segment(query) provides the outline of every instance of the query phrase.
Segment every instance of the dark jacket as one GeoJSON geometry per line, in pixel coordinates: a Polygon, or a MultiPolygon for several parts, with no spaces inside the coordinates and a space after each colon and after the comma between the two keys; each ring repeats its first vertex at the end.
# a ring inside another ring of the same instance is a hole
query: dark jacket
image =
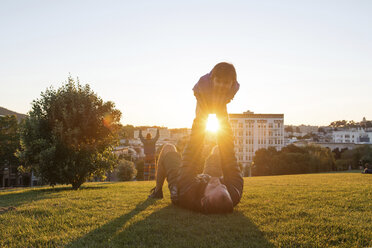
{"type": "Polygon", "coordinates": [[[145,155],[154,155],[155,153],[155,147],[156,143],[159,138],[159,130],[158,128],[155,138],[151,139],[145,139],[142,135],[142,130],[140,130],[139,135],[139,137],[144,146],[144,151],[145,155]]]}
{"type": "MultiPolygon", "coordinates": [[[[201,205],[201,198],[203,197],[205,188],[208,183],[210,176],[206,174],[201,174],[204,163],[202,159],[202,152],[204,144],[205,126],[205,121],[201,118],[197,116],[194,120],[190,138],[185,148],[182,158],[182,162],[177,183],[177,189],[178,191],[177,198],[171,200],[177,205],[195,211],[202,212],[206,212],[201,205]]],[[[221,165],[223,174],[222,183],[225,184],[233,202],[233,206],[239,203],[242,196],[243,186],[243,178],[236,160],[234,149],[233,136],[232,130],[228,118],[226,110],[225,113],[219,116],[220,122],[220,129],[217,136],[217,144],[219,145],[221,160],[221,165]]]]}

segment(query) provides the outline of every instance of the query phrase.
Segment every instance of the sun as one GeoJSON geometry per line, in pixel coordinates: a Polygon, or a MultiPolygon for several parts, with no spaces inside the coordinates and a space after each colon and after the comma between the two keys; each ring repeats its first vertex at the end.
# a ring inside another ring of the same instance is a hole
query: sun
{"type": "Polygon", "coordinates": [[[216,116],[216,114],[209,114],[206,127],[206,130],[214,133],[218,131],[219,127],[219,122],[216,116]]]}

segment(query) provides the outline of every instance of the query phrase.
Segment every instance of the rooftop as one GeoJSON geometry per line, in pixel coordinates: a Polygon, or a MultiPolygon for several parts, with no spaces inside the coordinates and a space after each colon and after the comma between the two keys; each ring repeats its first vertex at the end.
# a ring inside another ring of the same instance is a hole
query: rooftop
{"type": "Polygon", "coordinates": [[[256,114],[250,113],[236,114],[232,113],[234,114],[229,114],[229,117],[232,118],[284,118],[284,114],[256,114]]]}

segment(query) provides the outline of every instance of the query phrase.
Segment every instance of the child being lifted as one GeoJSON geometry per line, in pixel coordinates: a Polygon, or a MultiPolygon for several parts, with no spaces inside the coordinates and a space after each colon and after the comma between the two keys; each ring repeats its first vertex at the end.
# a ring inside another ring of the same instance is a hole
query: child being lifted
{"type": "Polygon", "coordinates": [[[165,144],[159,156],[157,171],[156,185],[149,197],[154,198],[163,198],[162,187],[165,179],[167,179],[172,202],[176,205],[188,209],[204,213],[225,213],[232,212],[235,205],[238,204],[242,196],[243,186],[243,179],[235,157],[233,135],[231,127],[228,119],[226,104],[230,102],[240,87],[236,78],[236,72],[234,66],[228,63],[223,62],[216,65],[211,72],[201,77],[198,83],[193,88],[194,94],[197,100],[196,116],[193,122],[192,130],[190,138],[184,150],[182,159],[175,146],[171,144],[165,144]],[[204,162],[202,159],[202,152],[204,144],[206,121],[209,113],[215,113],[220,122],[220,128],[217,134],[217,145],[212,151],[211,155],[204,162]]]}

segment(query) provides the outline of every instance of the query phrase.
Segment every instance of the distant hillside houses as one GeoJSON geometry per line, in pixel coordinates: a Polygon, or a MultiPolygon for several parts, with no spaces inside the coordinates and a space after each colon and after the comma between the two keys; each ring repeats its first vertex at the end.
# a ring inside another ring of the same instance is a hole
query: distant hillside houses
{"type": "MultiPolygon", "coordinates": [[[[158,128],[154,127],[138,128],[138,126],[134,132],[134,139],[124,139],[119,142],[123,145],[119,147],[118,146],[117,150],[124,153],[127,153],[126,149],[131,148],[136,149],[136,159],[144,157],[143,147],[142,143],[139,138],[139,129],[142,129],[142,134],[144,138],[149,132],[154,139],[158,128]]],[[[166,143],[170,143],[176,145],[179,140],[187,138],[191,134],[191,129],[186,128],[174,129],[169,129],[166,127],[159,127],[159,138],[156,144],[156,149],[157,149],[166,143]]],[[[130,153],[134,155],[134,152],[130,153]]]]}
{"type": "Polygon", "coordinates": [[[334,143],[343,143],[366,144],[372,144],[372,127],[371,123],[372,121],[368,120],[364,117],[362,121],[353,125],[353,121],[348,122],[347,125],[342,126],[344,127],[339,127],[333,128],[332,133],[332,139],[334,143]]]}
{"type": "Polygon", "coordinates": [[[360,128],[356,129],[344,130],[337,131],[332,131],[333,142],[338,143],[345,143],[366,144],[372,144],[372,131],[368,131],[364,129],[360,128]]]}
{"type": "Polygon", "coordinates": [[[298,126],[290,125],[285,125],[284,131],[285,131],[284,137],[290,137],[294,136],[295,137],[304,136],[311,133],[317,133],[319,129],[319,126],[303,125],[303,124],[298,126]]]}

